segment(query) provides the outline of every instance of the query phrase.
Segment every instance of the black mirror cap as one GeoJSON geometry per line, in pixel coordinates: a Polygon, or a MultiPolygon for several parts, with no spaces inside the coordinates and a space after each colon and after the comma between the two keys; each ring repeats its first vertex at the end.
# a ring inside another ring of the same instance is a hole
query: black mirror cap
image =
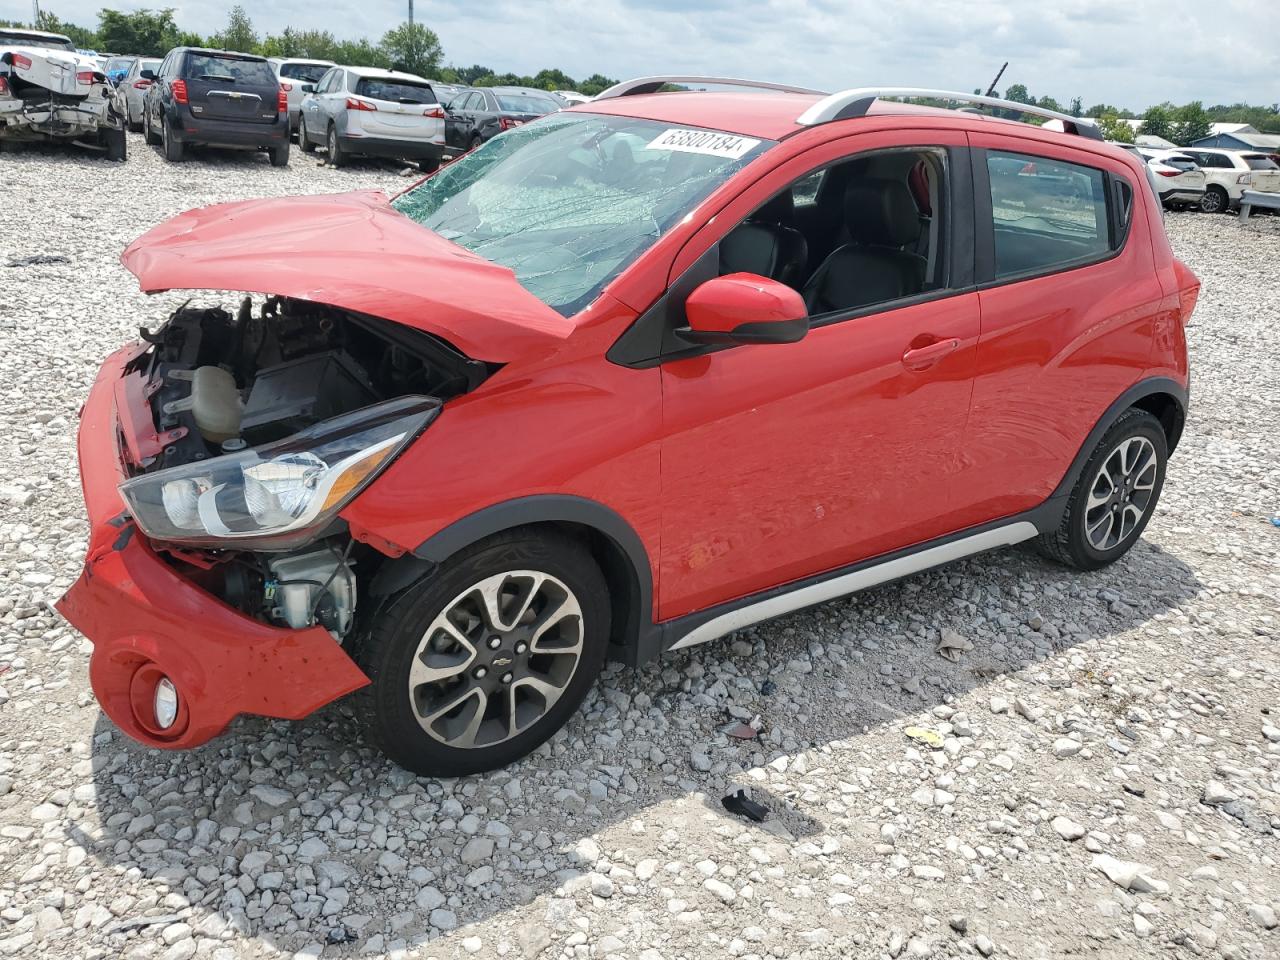
{"type": "Polygon", "coordinates": [[[785,321],[751,322],[740,324],[731,331],[702,331],[686,326],[675,329],[676,336],[694,343],[716,345],[732,344],[736,345],[798,342],[806,336],[810,328],[810,322],[808,316],[785,321]]]}

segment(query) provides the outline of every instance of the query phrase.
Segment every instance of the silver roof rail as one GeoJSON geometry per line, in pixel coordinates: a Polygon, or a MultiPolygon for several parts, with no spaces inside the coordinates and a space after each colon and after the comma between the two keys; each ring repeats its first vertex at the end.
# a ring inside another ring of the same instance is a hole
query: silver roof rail
{"type": "Polygon", "coordinates": [[[1062,122],[1064,131],[1100,141],[1104,139],[1099,129],[1095,124],[1070,115],[1032,105],[992,97],[941,90],[902,87],[898,88],[855,88],[828,95],[802,113],[797,119],[798,124],[808,126],[817,125],[833,121],[865,116],[873,104],[881,98],[902,98],[947,100],[1015,111],[1062,122]]]}
{"type": "Polygon", "coordinates": [[[689,75],[691,76],[655,76],[638,78],[618,83],[605,90],[592,99],[599,100],[656,92],[667,84],[679,84],[702,83],[795,93],[824,95],[824,91],[776,83],[735,78],[689,75]]]}

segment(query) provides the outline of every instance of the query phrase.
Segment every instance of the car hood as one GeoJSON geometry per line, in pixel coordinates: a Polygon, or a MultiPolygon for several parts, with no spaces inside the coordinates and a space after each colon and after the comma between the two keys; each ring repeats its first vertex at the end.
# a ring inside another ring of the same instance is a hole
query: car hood
{"type": "Polygon", "coordinates": [[[222,290],[274,294],[321,303],[398,322],[440,336],[474,359],[505,363],[544,355],[561,345],[575,325],[521,287],[511,270],[486,260],[424,228],[393,209],[384,193],[370,192],[246,201],[204,207],[179,215],[141,236],[120,257],[147,294],[176,289],[222,290]]]}

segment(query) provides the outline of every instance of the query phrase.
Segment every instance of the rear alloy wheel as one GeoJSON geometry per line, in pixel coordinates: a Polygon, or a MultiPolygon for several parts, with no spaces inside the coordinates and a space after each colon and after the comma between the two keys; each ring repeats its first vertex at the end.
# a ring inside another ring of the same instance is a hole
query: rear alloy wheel
{"type": "Polygon", "coordinates": [[[184,144],[173,137],[171,133],[171,126],[168,118],[162,118],[162,131],[161,136],[165,159],[169,162],[181,162],[184,157],[184,144]]]}
{"type": "Polygon", "coordinates": [[[1098,569],[1115,561],[1131,548],[1146,526],[1156,506],[1163,484],[1167,459],[1167,440],[1161,423],[1149,412],[1134,408],[1127,411],[1108,430],[1085,465],[1068,500],[1067,508],[1058,530],[1041,536],[1036,544],[1042,554],[1067,565],[1086,570],[1098,569]]]}
{"type": "Polygon", "coordinates": [[[365,720],[371,736],[395,762],[421,775],[460,776],[495,769],[521,758],[549,738],[576,711],[601,669],[608,640],[610,613],[606,583],[590,555],[574,541],[564,537],[515,533],[492,538],[454,558],[439,572],[404,592],[381,611],[358,657],[372,682],[365,720]]]}
{"type": "Polygon", "coordinates": [[[336,126],[331,124],[329,128],[327,141],[329,161],[330,165],[336,168],[344,167],[347,163],[347,157],[343,150],[336,130],[336,126]]]}
{"type": "Polygon", "coordinates": [[[1215,185],[1207,188],[1200,201],[1200,209],[1206,213],[1213,213],[1226,212],[1229,208],[1229,198],[1226,192],[1222,187],[1215,185]]]}
{"type": "Polygon", "coordinates": [[[305,153],[309,154],[315,152],[315,144],[310,141],[306,129],[305,118],[300,118],[298,128],[298,140],[299,148],[305,153]]]}

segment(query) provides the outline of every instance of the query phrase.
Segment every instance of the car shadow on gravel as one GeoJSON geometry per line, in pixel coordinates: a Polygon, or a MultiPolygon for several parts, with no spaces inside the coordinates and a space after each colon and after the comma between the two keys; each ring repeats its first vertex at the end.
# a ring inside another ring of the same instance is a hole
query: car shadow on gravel
{"type": "MultiPolygon", "coordinates": [[[[95,731],[93,762],[101,835],[81,841],[103,864],[163,881],[193,904],[186,922],[214,937],[230,928],[282,950],[297,950],[333,934],[351,945],[326,947],[325,956],[372,952],[442,936],[442,928],[485,921],[537,897],[587,897],[599,848],[614,865],[634,871],[637,858],[679,859],[684,829],[759,832],[759,842],[813,842],[859,824],[876,829],[868,809],[883,799],[864,771],[901,761],[908,739],[874,739],[887,728],[943,722],[931,710],[950,703],[979,738],[1004,677],[1017,673],[1023,691],[1109,683],[1089,657],[1094,642],[1147,626],[1203,589],[1188,565],[1147,540],[1103,572],[1073,574],[1020,549],[990,554],[788,616],[636,671],[611,666],[582,711],[552,742],[518,764],[489,776],[450,780],[415,777],[385,761],[364,743],[349,709],[340,702],[297,724],[242,718],[222,739],[185,754],[148,750],[125,738],[102,716],[95,731]],[[811,774],[826,769],[850,801],[841,815],[805,798],[797,755],[811,774]],[[769,811],[759,825],[724,810],[720,797],[741,784],[769,811]],[[723,732],[731,707],[739,716],[761,715],[765,730],[759,740],[735,740],[723,732]],[[935,653],[935,643],[944,627],[975,644],[954,664],[935,653]],[[241,876],[249,852],[262,850],[254,867],[241,876]]],[[[1133,642],[1153,643],[1157,628],[1133,642]]]]}

